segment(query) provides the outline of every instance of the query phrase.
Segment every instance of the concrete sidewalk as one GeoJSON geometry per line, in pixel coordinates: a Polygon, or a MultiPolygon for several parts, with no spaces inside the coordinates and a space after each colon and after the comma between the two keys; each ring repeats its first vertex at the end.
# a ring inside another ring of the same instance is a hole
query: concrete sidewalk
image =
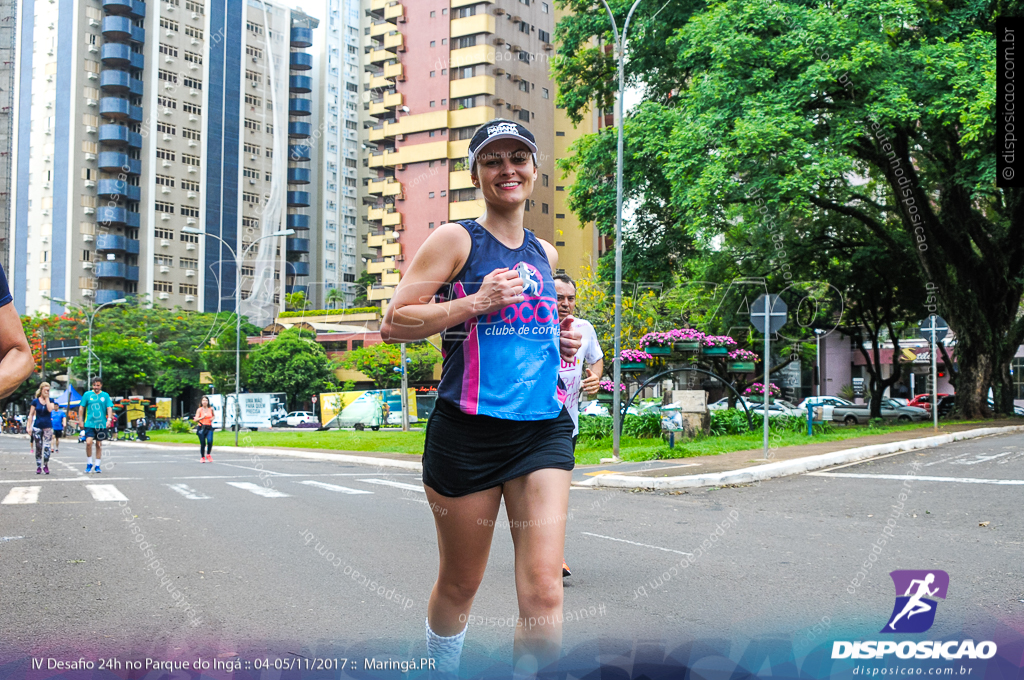
{"type": "Polygon", "coordinates": [[[1019,420],[1001,420],[983,424],[962,424],[941,426],[936,434],[931,428],[866,436],[850,440],[774,448],[769,450],[769,458],[765,459],[761,449],[740,451],[717,455],[614,465],[590,465],[583,471],[586,481],[573,481],[573,486],[616,488],[668,489],[748,483],[783,476],[802,473],[835,465],[859,461],[881,455],[939,446],[955,441],[1024,431],[1019,420]]]}

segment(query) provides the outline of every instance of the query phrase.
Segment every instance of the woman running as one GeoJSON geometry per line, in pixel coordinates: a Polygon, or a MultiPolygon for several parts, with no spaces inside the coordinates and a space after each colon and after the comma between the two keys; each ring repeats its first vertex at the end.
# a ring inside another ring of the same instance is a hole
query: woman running
{"type": "Polygon", "coordinates": [[[457,673],[471,606],[484,574],[499,505],[504,498],[515,551],[515,576],[519,613],[512,656],[516,677],[530,676],[559,658],[562,633],[562,559],[573,457],[571,419],[563,405],[558,382],[560,354],[571,360],[580,346],[579,333],[570,330],[571,318],[560,327],[552,273],[557,263],[557,251],[524,228],[524,211],[538,173],[535,138],[523,125],[500,119],[480,126],[468,145],[472,183],[481,190],[486,206],[483,217],[442,225],[424,242],[397,288],[381,329],[382,338],[391,343],[420,340],[442,332],[444,361],[436,406],[428,422],[423,460],[423,482],[436,525],[440,560],[438,577],[429,599],[426,626],[428,652],[441,673],[457,673]]]}
{"type": "Polygon", "coordinates": [[[201,404],[195,415],[195,420],[198,424],[197,433],[200,442],[201,462],[212,462],[213,429],[212,425],[214,413],[209,401],[208,397],[204,395],[201,400],[201,404]]]}
{"type": "Polygon", "coordinates": [[[37,465],[37,474],[49,474],[48,464],[51,454],[53,435],[51,413],[55,407],[54,403],[49,399],[50,386],[49,382],[42,382],[38,388],[29,410],[27,428],[29,432],[37,465]]]}

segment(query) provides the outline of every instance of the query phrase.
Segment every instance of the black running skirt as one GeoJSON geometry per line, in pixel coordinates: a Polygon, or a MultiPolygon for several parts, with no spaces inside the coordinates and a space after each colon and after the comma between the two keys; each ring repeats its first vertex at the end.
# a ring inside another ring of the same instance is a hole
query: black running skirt
{"type": "Polygon", "coordinates": [[[446,497],[459,497],[494,487],[539,469],[552,468],[571,471],[575,464],[572,439],[573,427],[571,417],[565,408],[553,419],[534,421],[517,421],[464,413],[456,406],[439,398],[427,424],[423,459],[423,483],[446,497]]]}

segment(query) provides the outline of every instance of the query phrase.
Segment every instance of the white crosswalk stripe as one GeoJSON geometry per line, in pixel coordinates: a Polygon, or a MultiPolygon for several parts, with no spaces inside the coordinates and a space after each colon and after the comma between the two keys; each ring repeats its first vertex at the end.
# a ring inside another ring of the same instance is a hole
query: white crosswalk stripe
{"type": "Polygon", "coordinates": [[[115,485],[109,484],[87,484],[86,487],[95,500],[101,502],[122,501],[126,501],[129,499],[117,489],[115,485]]]}
{"type": "Polygon", "coordinates": [[[267,498],[289,497],[290,495],[272,488],[265,487],[258,484],[246,482],[226,482],[230,485],[267,498]]]}
{"type": "Polygon", "coordinates": [[[416,485],[388,480],[374,479],[360,479],[356,481],[367,483],[382,485],[425,493],[424,488],[420,485],[416,485]]]}
{"type": "Polygon", "coordinates": [[[373,492],[364,490],[354,489],[338,485],[331,484],[310,480],[299,482],[301,484],[352,495],[369,494],[373,494],[373,492]]]}
{"type": "Polygon", "coordinates": [[[23,487],[13,487],[0,504],[31,504],[38,503],[39,494],[41,490],[42,486],[27,486],[23,487]]]}
{"type": "Polygon", "coordinates": [[[200,492],[192,488],[185,484],[167,484],[166,486],[190,500],[199,500],[210,499],[211,497],[200,492]]]}

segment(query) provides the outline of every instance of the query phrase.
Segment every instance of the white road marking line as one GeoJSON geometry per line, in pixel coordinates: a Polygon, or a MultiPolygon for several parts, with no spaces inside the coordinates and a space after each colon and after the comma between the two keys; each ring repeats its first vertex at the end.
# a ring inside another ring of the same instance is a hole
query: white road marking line
{"type": "Polygon", "coordinates": [[[271,488],[256,484],[247,482],[227,482],[227,484],[267,498],[289,497],[290,495],[271,488]]]}
{"type": "Polygon", "coordinates": [[[264,474],[278,476],[303,476],[298,474],[280,473],[258,468],[247,466],[228,464],[230,463],[224,463],[217,461],[219,464],[242,469],[251,470],[264,474]]]}
{"type": "Polygon", "coordinates": [[[73,472],[79,477],[85,477],[85,474],[81,465],[73,465],[58,459],[51,458],[51,462],[56,462],[56,463],[73,472]]]}
{"type": "Polygon", "coordinates": [[[17,479],[0,480],[0,484],[4,484],[8,483],[15,484],[40,483],[63,482],[76,482],[89,481],[93,479],[103,479],[106,481],[132,481],[141,479],[143,478],[124,478],[110,477],[101,473],[100,477],[95,477],[91,475],[73,478],[62,478],[46,477],[15,480],[17,479]]]}
{"type": "Polygon", "coordinates": [[[31,504],[38,503],[38,498],[42,487],[40,486],[29,486],[25,487],[13,487],[0,504],[31,504]]]}
{"type": "Polygon", "coordinates": [[[586,532],[581,532],[582,534],[601,538],[618,542],[621,542],[637,546],[655,549],[687,556],[693,556],[692,553],[685,552],[667,548],[651,545],[639,543],[623,539],[617,538],[586,532]]]}
{"type": "Polygon", "coordinates": [[[310,480],[300,482],[298,483],[328,490],[352,495],[373,494],[374,492],[364,490],[354,489],[338,485],[336,485],[310,480]]]}
{"type": "Polygon", "coordinates": [[[421,486],[420,486],[387,480],[375,479],[359,479],[360,482],[382,485],[425,493],[425,489],[421,486]]]}
{"type": "Polygon", "coordinates": [[[1008,480],[973,478],[944,477],[932,476],[910,475],[865,474],[849,473],[811,472],[806,476],[840,477],[870,479],[903,480],[947,482],[981,484],[1010,485],[1024,485],[1024,480],[1008,480]]]}
{"type": "Polygon", "coordinates": [[[976,459],[971,461],[965,460],[957,460],[949,464],[953,465],[972,465],[990,461],[1005,456],[1011,455],[1016,452],[1009,451],[992,455],[978,455],[976,459]]]}
{"type": "Polygon", "coordinates": [[[117,501],[128,501],[128,498],[121,493],[113,484],[88,484],[86,487],[96,501],[106,502],[117,501]]]}
{"type": "Polygon", "coordinates": [[[21,536],[11,536],[7,537],[0,537],[0,542],[5,542],[15,540],[23,539],[25,537],[21,536]]]}
{"type": "Polygon", "coordinates": [[[198,500],[209,499],[212,498],[184,484],[166,484],[166,486],[190,500],[198,500]]]}

